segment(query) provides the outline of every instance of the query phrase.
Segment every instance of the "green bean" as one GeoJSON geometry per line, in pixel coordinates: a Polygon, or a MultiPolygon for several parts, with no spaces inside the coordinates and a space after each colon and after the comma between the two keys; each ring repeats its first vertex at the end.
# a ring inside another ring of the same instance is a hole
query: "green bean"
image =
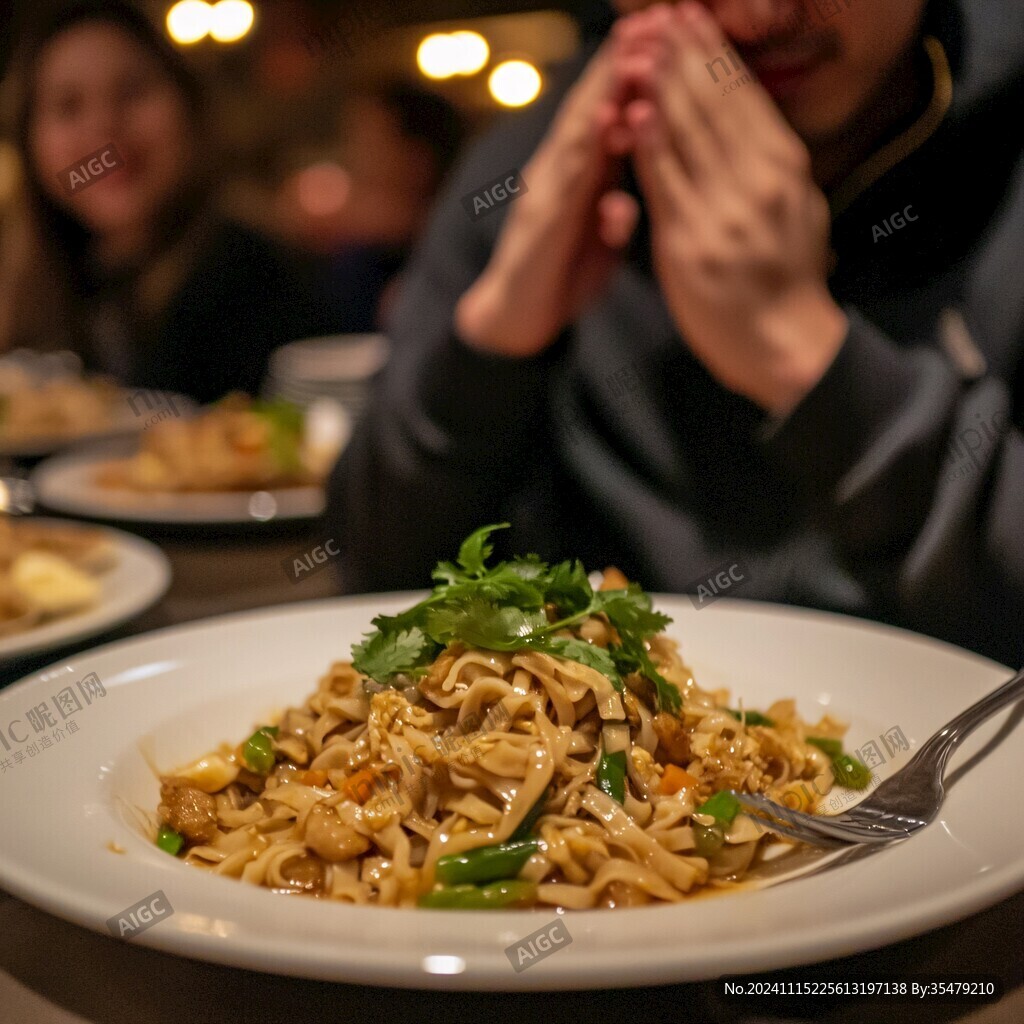
{"type": "Polygon", "coordinates": [[[184,837],[180,834],[165,824],[160,827],[156,841],[156,845],[162,850],[174,856],[178,854],[184,844],[184,837]]]}
{"type": "Polygon", "coordinates": [[[267,775],[273,770],[276,760],[271,738],[277,735],[279,727],[262,727],[253,734],[245,743],[242,750],[243,757],[248,767],[254,772],[261,775],[267,775]]]}
{"type": "Polygon", "coordinates": [[[447,885],[457,885],[467,883],[484,883],[515,877],[539,846],[538,839],[527,839],[474,849],[460,854],[445,855],[438,859],[435,869],[436,880],[447,885]]]}
{"type": "Polygon", "coordinates": [[[530,837],[539,818],[549,797],[550,789],[545,791],[529,811],[512,834],[509,841],[513,842],[530,837]]]}
{"type": "Polygon", "coordinates": [[[844,755],[833,760],[832,767],[833,775],[837,784],[851,789],[860,790],[868,788],[871,783],[871,773],[867,766],[855,758],[849,755],[844,755]]]}
{"type": "Polygon", "coordinates": [[[717,823],[721,823],[727,826],[731,824],[741,809],[740,801],[727,790],[722,790],[711,797],[696,809],[696,813],[714,816],[717,823]]]}
{"type": "Polygon", "coordinates": [[[807,737],[806,742],[821,749],[831,760],[835,760],[843,756],[843,749],[841,740],[823,737],[807,737]]]}
{"type": "Polygon", "coordinates": [[[695,846],[697,855],[708,859],[712,858],[723,846],[725,839],[723,826],[717,823],[712,826],[703,826],[695,823],[693,827],[695,846]]]}
{"type": "Polygon", "coordinates": [[[461,909],[465,910],[500,909],[512,907],[530,907],[536,902],[536,883],[528,881],[515,879],[507,879],[480,886],[469,884],[438,888],[419,897],[419,907],[435,909],[461,909]]]}

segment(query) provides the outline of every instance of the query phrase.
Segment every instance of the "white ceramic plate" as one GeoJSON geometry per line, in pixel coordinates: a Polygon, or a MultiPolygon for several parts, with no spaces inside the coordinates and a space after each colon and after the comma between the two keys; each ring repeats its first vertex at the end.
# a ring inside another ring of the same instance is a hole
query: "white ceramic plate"
{"type": "MultiPolygon", "coordinates": [[[[153,544],[127,533],[113,529],[94,527],[108,537],[113,546],[114,564],[100,575],[101,595],[99,602],[89,609],[53,620],[23,632],[0,638],[0,663],[62,647],[104,632],[136,616],[150,607],[164,595],[171,580],[170,564],[164,554],[153,544]]],[[[32,520],[41,525],[51,522],[65,528],[76,525],[63,521],[41,518],[32,520]]]]}
{"type": "MultiPolygon", "coordinates": [[[[991,743],[1011,712],[1002,713],[964,742],[950,766],[955,769],[988,743],[986,755],[951,785],[940,820],[912,839],[862,859],[777,884],[665,906],[612,911],[569,912],[564,918],[573,942],[520,974],[514,972],[504,950],[556,918],[552,911],[454,912],[355,907],[275,894],[187,867],[148,842],[139,823],[158,803],[158,785],[146,760],[168,771],[227,739],[238,739],[267,714],[306,697],[332,659],[344,658],[375,614],[406,607],[410,596],[387,596],[334,601],[244,614],[160,632],[79,655],[0,693],[0,730],[28,733],[27,711],[71,684],[95,673],[107,692],[72,714],[79,729],[17,764],[0,774],[4,826],[0,833],[0,885],[46,911],[105,933],[107,920],[161,890],[174,911],[134,940],[175,954],[270,972],[366,984],[421,987],[514,990],[644,985],[694,980],[818,961],[890,943],[977,911],[1024,886],[1024,819],[1007,797],[1024,773],[1024,746],[1017,735],[991,743]]],[[[1009,671],[977,656],[904,632],[825,614],[724,600],[698,615],[687,598],[662,597],[655,602],[677,619],[672,628],[701,684],[729,687],[752,708],[790,694],[811,720],[825,710],[851,719],[848,747],[857,748],[898,727],[914,748],[953,715],[1009,677],[1009,671]]],[[[878,769],[883,777],[910,756],[904,752],[878,769]]]]}
{"type": "Polygon", "coordinates": [[[104,520],[175,525],[224,525],[315,518],[323,513],[325,501],[323,489],[319,486],[290,488],[259,492],[195,493],[142,493],[102,486],[96,481],[97,471],[103,462],[131,453],[121,445],[91,446],[49,459],[36,468],[30,479],[40,503],[53,511],[104,520]]]}

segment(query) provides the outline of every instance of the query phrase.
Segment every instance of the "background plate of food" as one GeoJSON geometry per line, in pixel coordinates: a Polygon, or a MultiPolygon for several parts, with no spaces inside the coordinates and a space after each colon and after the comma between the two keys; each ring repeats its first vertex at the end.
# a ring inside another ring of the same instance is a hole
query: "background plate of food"
{"type": "Polygon", "coordinates": [[[87,527],[54,519],[0,517],[0,661],[40,653],[104,632],[144,611],[161,597],[171,581],[168,560],[155,546],[131,535],[106,528],[87,527]]]}
{"type": "Polygon", "coordinates": [[[316,518],[324,509],[323,481],[351,433],[351,421],[340,405],[323,400],[305,411],[285,401],[256,402],[242,396],[230,396],[196,414],[162,420],[145,429],[137,441],[89,445],[49,459],[36,468],[31,478],[39,503],[54,511],[106,520],[168,524],[235,524],[316,518]]]}
{"type": "Polygon", "coordinates": [[[957,749],[941,818],[908,841],[863,853],[815,851],[769,838],[724,806],[725,784],[813,798],[822,814],[842,810],[864,795],[834,770],[860,764],[868,789],[897,770],[938,727],[1007,678],[1008,669],[948,645],[888,627],[813,611],[725,600],[698,612],[687,597],[647,595],[621,581],[594,591],[578,566],[548,567],[536,560],[485,569],[472,551],[439,567],[433,594],[359,597],[225,617],[99,648],[27,678],[0,695],[0,730],[11,767],[0,778],[6,825],[0,838],[0,885],[42,909],[106,934],[197,959],[310,978],[409,987],[516,990],[652,985],[794,966],[884,945],[978,911],[1024,886],[1024,822],[1006,798],[1005,783],[1024,774],[1024,751],[1012,711],[992,719],[957,749]],[[30,713],[45,703],[65,736],[43,754],[14,761],[30,713]]]}
{"type": "Polygon", "coordinates": [[[194,403],[182,396],[164,392],[123,389],[104,377],[82,374],[79,357],[69,352],[41,353],[19,350],[0,358],[0,457],[33,459],[52,454],[73,444],[136,433],[157,422],[194,410],[194,403]]]}

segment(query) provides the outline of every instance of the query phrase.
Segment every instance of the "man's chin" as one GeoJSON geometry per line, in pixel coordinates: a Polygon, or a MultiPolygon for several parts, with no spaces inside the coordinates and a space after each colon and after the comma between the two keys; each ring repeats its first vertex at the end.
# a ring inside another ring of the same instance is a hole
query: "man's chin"
{"type": "Polygon", "coordinates": [[[813,148],[817,145],[829,142],[840,136],[853,117],[852,112],[841,108],[835,103],[817,101],[813,98],[789,98],[775,101],[781,112],[791,127],[807,145],[813,148]]]}

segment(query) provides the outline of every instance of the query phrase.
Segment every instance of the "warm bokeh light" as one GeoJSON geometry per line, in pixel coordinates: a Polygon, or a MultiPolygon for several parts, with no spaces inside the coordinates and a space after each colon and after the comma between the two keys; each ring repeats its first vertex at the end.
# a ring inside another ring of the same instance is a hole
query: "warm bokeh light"
{"type": "Polygon", "coordinates": [[[337,214],[346,206],[351,190],[351,179],[349,173],[338,164],[328,161],[323,161],[304,168],[295,177],[296,194],[299,205],[305,214],[314,217],[327,217],[337,214]]]}
{"type": "Polygon", "coordinates": [[[452,46],[457,66],[457,74],[469,76],[479,73],[486,65],[490,57],[490,50],[487,40],[477,32],[466,30],[462,30],[451,34],[452,46]]]}
{"type": "Polygon", "coordinates": [[[254,21],[254,9],[247,0],[220,0],[213,6],[209,32],[216,41],[223,43],[235,42],[245,36],[250,30],[254,21]]]}
{"type": "Polygon", "coordinates": [[[210,31],[213,14],[213,8],[203,0],[181,0],[168,10],[166,18],[167,31],[172,39],[179,44],[192,44],[204,38],[210,31]]]}
{"type": "Polygon", "coordinates": [[[522,60],[510,60],[501,63],[493,70],[489,78],[489,88],[492,96],[499,104],[509,107],[522,107],[534,101],[540,93],[542,85],[542,78],[537,68],[529,62],[522,60]]]}
{"type": "Polygon", "coordinates": [[[451,34],[437,33],[428,36],[420,43],[417,53],[417,63],[420,70],[426,77],[437,80],[449,78],[456,74],[458,69],[458,45],[451,34]]]}
{"type": "Polygon", "coordinates": [[[426,77],[437,80],[447,79],[457,75],[471,76],[478,73],[485,67],[490,57],[490,48],[486,39],[476,31],[462,30],[452,33],[434,33],[424,38],[420,44],[417,53],[417,63],[420,70],[426,77]]]}

